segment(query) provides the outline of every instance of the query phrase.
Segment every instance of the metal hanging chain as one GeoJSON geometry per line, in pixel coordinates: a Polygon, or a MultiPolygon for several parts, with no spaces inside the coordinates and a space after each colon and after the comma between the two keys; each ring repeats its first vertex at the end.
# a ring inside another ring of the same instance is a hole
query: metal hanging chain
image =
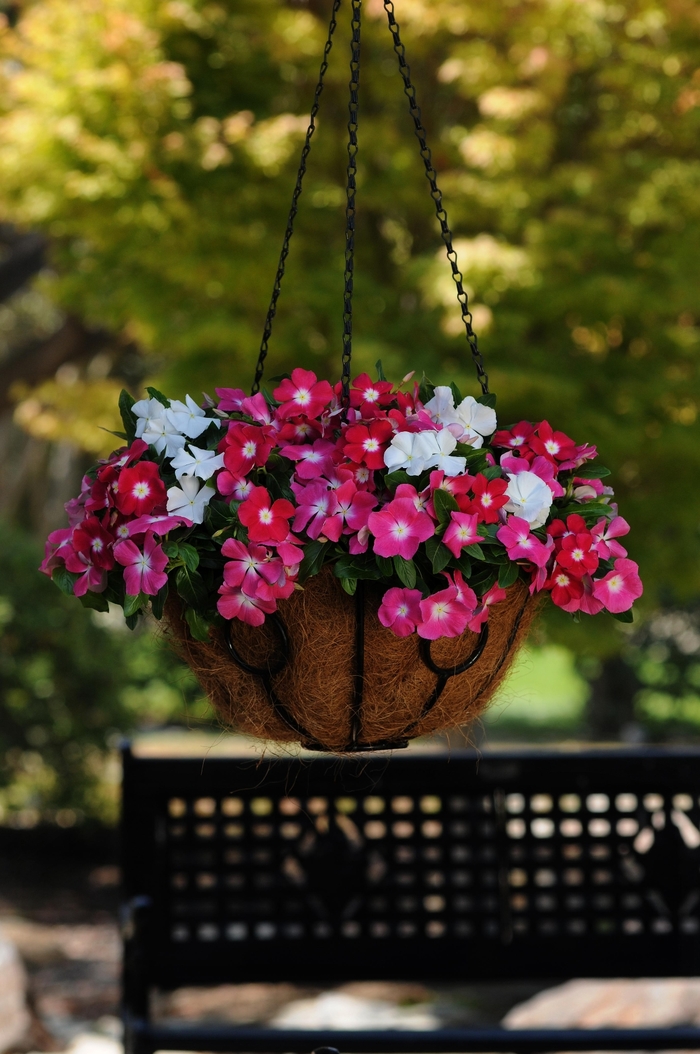
{"type": "Polygon", "coordinates": [[[325,45],[308,126],[303,147],[280,257],[273,287],[273,291],[266,318],[251,394],[256,394],[260,389],[268,347],[275,315],[291,239],[294,231],[294,223],[298,208],[298,200],[301,194],[303,179],[306,172],[307,159],[311,148],[311,141],[316,128],[316,118],[319,110],[320,100],[324,84],[324,79],[333,42],[333,35],[337,25],[336,17],[342,0],[334,0],[326,43],[325,45]]]}
{"type": "Polygon", "coordinates": [[[352,27],[349,97],[348,144],[347,148],[348,156],[346,192],[346,236],[344,282],[344,297],[342,351],[342,392],[344,405],[348,405],[349,397],[352,344],[352,303],[354,272],[354,249],[356,206],[356,158],[358,147],[357,133],[358,127],[360,60],[361,0],[352,0],[351,29],[352,27]]]}
{"type": "Polygon", "coordinates": [[[465,327],[467,340],[483,394],[488,394],[488,377],[486,373],[483,358],[478,347],[477,337],[472,327],[472,315],[469,309],[468,297],[463,285],[463,277],[458,266],[457,256],[452,243],[452,235],[448,224],[447,215],[437,183],[437,174],[433,166],[431,153],[426,141],[426,133],[422,123],[421,111],[416,100],[416,93],[410,77],[410,68],[406,61],[405,50],[399,34],[399,26],[394,16],[394,0],[383,0],[385,10],[387,14],[389,29],[393,38],[393,46],[399,62],[399,68],[404,84],[404,91],[408,99],[411,114],[420,146],[420,153],[424,163],[426,176],[428,180],[449,262],[465,327]]]}

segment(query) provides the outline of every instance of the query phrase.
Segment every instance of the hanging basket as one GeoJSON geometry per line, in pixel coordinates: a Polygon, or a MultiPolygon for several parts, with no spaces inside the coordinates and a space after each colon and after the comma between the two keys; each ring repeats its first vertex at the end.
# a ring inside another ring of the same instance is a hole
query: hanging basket
{"type": "Polygon", "coordinates": [[[609,471],[592,465],[596,447],[577,444],[544,422],[497,430],[495,396],[491,395],[391,0],[383,1],[481,392],[478,399],[429,382],[393,385],[384,376],[351,378],[361,0],[351,0],[351,50],[341,379],[334,387],[304,369],[293,370],[270,395],[261,391],[263,371],[341,0],[335,1],[250,397],[240,389],[217,389],[218,402],[172,401],[153,388],[138,404],[125,392],[120,400],[126,445],[84,477],[81,495],[66,506],[71,526],[50,534],[43,568],[65,592],[102,611],[118,603],[132,629],[143,612],[165,620],[171,640],[198,678],[225,725],[259,737],[341,754],[405,746],[410,738],[468,723],[483,711],[517,652],[543,595],[571,614],[608,611],[627,622],[642,588],[636,568],[617,539],[630,529],[611,504],[612,490],[600,483],[609,471]]]}
{"type": "Polygon", "coordinates": [[[521,581],[509,588],[506,599],[495,605],[483,630],[430,642],[413,635],[399,639],[376,618],[383,591],[376,587],[358,591],[354,598],[347,595],[328,567],[280,605],[277,616],[258,628],[232,622],[230,630],[203,643],[193,639],[176,600],[168,612],[169,631],[178,651],[196,675],[224,724],[244,733],[279,742],[299,741],[307,748],[340,753],[404,747],[411,738],[463,725],[481,714],[501,682],[529,628],[538,604],[521,581]]]}

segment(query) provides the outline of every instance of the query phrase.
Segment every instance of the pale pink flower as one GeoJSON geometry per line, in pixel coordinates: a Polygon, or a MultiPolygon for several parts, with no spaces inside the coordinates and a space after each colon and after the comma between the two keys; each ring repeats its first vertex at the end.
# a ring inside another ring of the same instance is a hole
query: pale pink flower
{"type": "Polygon", "coordinates": [[[399,555],[407,559],[413,559],[421,542],[425,541],[434,534],[435,528],[433,522],[427,514],[417,510],[411,499],[399,498],[389,503],[379,512],[371,512],[368,519],[368,527],[374,538],[374,551],[377,555],[388,557],[399,555]]]}
{"type": "Polygon", "coordinates": [[[142,552],[132,540],[121,541],[114,548],[115,559],[124,566],[124,577],[127,595],[137,595],[141,592],[150,595],[156,595],[167,582],[167,575],[163,573],[169,559],[151,531],[145,534],[142,552]]]}
{"type": "Polygon", "coordinates": [[[335,444],[327,440],[319,439],[311,444],[293,445],[288,445],[281,447],[279,453],[290,460],[297,462],[295,473],[298,478],[305,480],[315,479],[332,469],[332,456],[335,451],[335,444]]]}
{"type": "Polygon", "coordinates": [[[261,626],[265,620],[265,615],[273,613],[276,609],[276,600],[249,596],[242,591],[240,587],[229,586],[224,583],[220,586],[218,591],[221,596],[217,603],[217,609],[224,618],[232,620],[236,618],[252,626],[261,626]]]}
{"type": "Polygon", "coordinates": [[[607,610],[612,613],[618,613],[628,610],[632,605],[643,593],[643,586],[638,573],[638,565],[632,560],[624,558],[615,560],[613,569],[604,577],[593,582],[593,596],[602,602],[607,610]]]}
{"type": "Polygon", "coordinates": [[[594,538],[593,548],[599,557],[604,560],[614,557],[619,557],[623,558],[627,556],[627,550],[615,539],[630,532],[630,526],[622,517],[616,516],[609,522],[606,517],[602,517],[592,529],[591,533],[594,538]]]}
{"type": "Polygon", "coordinates": [[[222,548],[222,553],[227,559],[223,572],[224,582],[230,586],[239,586],[247,596],[259,596],[265,599],[271,599],[270,585],[278,580],[284,572],[284,566],[280,558],[271,558],[268,550],[263,546],[251,544],[247,546],[234,539],[227,539],[222,548]]]}
{"type": "Polygon", "coordinates": [[[509,516],[507,524],[497,530],[497,538],[504,545],[511,560],[528,560],[540,568],[548,562],[550,555],[550,550],[530,532],[530,524],[525,520],[515,516],[509,516]]]}
{"type": "Polygon", "coordinates": [[[455,586],[451,586],[430,596],[420,602],[421,620],[417,627],[418,635],[426,639],[433,640],[443,637],[458,637],[464,633],[473,614],[459,599],[459,591],[455,586]]]}
{"type": "Polygon", "coordinates": [[[335,513],[337,505],[336,492],[329,490],[323,481],[317,481],[303,487],[299,484],[293,483],[292,488],[298,504],[293,523],[293,531],[298,532],[305,529],[309,537],[315,540],[321,534],[327,519],[335,513]]]}
{"type": "Polygon", "coordinates": [[[378,614],[379,621],[397,636],[404,637],[414,632],[416,625],[421,619],[421,612],[420,603],[422,595],[420,590],[394,587],[385,592],[378,614]]]}
{"type": "Polygon", "coordinates": [[[481,540],[477,530],[478,522],[478,515],[452,511],[451,518],[442,540],[445,545],[455,557],[459,557],[463,548],[476,544],[481,540]]]}

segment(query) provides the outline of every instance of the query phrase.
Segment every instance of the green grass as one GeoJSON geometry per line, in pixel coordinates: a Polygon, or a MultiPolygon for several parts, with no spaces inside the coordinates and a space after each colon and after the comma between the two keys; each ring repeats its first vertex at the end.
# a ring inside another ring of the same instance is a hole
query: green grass
{"type": "Polygon", "coordinates": [[[484,726],[490,735],[513,730],[554,731],[560,729],[568,733],[580,725],[589,691],[588,682],[576,671],[574,654],[563,646],[550,644],[540,647],[527,647],[523,649],[496,695],[484,718],[484,726]]]}

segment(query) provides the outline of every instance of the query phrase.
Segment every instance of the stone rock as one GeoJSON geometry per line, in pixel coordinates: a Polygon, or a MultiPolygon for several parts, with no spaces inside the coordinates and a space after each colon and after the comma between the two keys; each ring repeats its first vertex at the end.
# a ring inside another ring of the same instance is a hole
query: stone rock
{"type": "Polygon", "coordinates": [[[22,962],[14,944],[0,935],[0,1053],[11,1049],[19,1044],[29,1029],[30,1017],[26,1004],[27,978],[22,962]]]}

